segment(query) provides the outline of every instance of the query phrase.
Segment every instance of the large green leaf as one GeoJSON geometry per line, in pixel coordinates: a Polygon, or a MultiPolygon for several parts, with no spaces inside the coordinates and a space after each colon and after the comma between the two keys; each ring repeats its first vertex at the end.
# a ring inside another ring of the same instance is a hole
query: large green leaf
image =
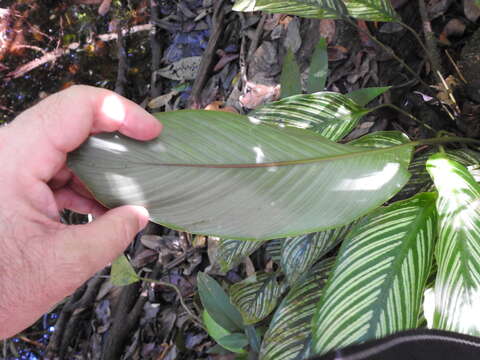
{"type": "Polygon", "coordinates": [[[281,98],[284,98],[300,94],[302,93],[302,89],[301,78],[299,67],[295,59],[294,53],[288,48],[286,56],[285,56],[280,79],[281,89],[281,98]]]}
{"type": "Polygon", "coordinates": [[[317,93],[293,96],[274,102],[265,105],[257,109],[250,113],[251,116],[265,123],[281,126],[292,127],[303,129],[309,129],[333,141],[337,141],[349,133],[357,124],[359,119],[370,111],[358,105],[344,95],[333,92],[319,92],[317,93]]]}
{"type": "Polygon", "coordinates": [[[317,308],[313,323],[313,348],[316,353],[324,353],[332,349],[380,337],[417,326],[424,287],[430,271],[434,249],[434,237],[436,224],[435,197],[434,193],[424,193],[412,198],[377,210],[360,221],[351,231],[343,242],[333,270],[317,308]]]}
{"type": "Polygon", "coordinates": [[[285,274],[290,285],[294,285],[299,278],[309,271],[311,266],[342,240],[351,228],[352,224],[338,228],[291,238],[288,238],[283,241],[281,256],[281,267],[285,274]]]}
{"type": "Polygon", "coordinates": [[[232,352],[239,353],[243,353],[247,352],[242,348],[248,343],[244,334],[238,333],[232,333],[222,327],[217,323],[215,321],[205,309],[202,314],[202,320],[205,325],[207,332],[219,345],[228,350],[232,352]],[[232,334],[234,337],[232,342],[232,334]]]}
{"type": "Polygon", "coordinates": [[[353,91],[344,95],[349,98],[359,105],[364,106],[371,102],[375,98],[384,93],[390,89],[390,87],[372,87],[368,88],[364,88],[353,91]]]}
{"type": "Polygon", "coordinates": [[[311,338],[311,319],[315,311],[316,304],[319,300],[322,293],[322,289],[327,278],[329,270],[333,264],[333,259],[326,259],[316,265],[299,280],[296,285],[292,287],[275,312],[268,329],[265,335],[261,346],[260,357],[261,360],[301,360],[306,351],[311,338]]]}
{"type": "Polygon", "coordinates": [[[217,254],[217,258],[221,268],[221,270],[225,272],[231,269],[240,263],[243,259],[251,254],[261,246],[265,242],[259,241],[247,241],[243,240],[221,239],[218,245],[217,254]]]}
{"type": "Polygon", "coordinates": [[[309,18],[334,18],[339,19],[351,16],[355,18],[373,21],[382,21],[386,22],[399,20],[398,16],[394,10],[389,0],[290,0],[237,0],[233,8],[235,11],[264,11],[274,13],[280,13],[296,15],[309,18]]]}
{"type": "Polygon", "coordinates": [[[203,305],[208,313],[215,321],[221,327],[231,333],[244,330],[244,326],[241,315],[236,308],[232,305],[228,296],[220,285],[212,278],[208,275],[200,271],[197,276],[197,284],[200,297],[203,305]]]}
{"type": "Polygon", "coordinates": [[[232,303],[237,307],[242,315],[245,324],[253,324],[260,321],[270,314],[276,306],[280,297],[286,287],[278,281],[278,275],[274,273],[257,273],[231,286],[229,292],[232,303]]]}
{"type": "Polygon", "coordinates": [[[255,11],[264,11],[272,13],[279,13],[295,15],[310,18],[336,18],[338,19],[348,15],[348,11],[343,1],[339,0],[279,0],[275,1],[269,0],[237,0],[232,10],[239,11],[244,11],[248,12],[255,11]]]}
{"type": "Polygon", "coordinates": [[[194,110],[184,110],[157,114],[164,126],[162,134],[151,142],[141,142],[114,133],[104,133],[93,136],[70,156],[69,165],[92,192],[99,201],[110,208],[124,204],[141,205],[150,210],[151,220],[175,229],[233,239],[270,239],[288,237],[345,225],[380,205],[391,197],[407,182],[409,175],[407,169],[413,145],[405,144],[389,148],[369,149],[335,143],[315,133],[295,128],[281,128],[258,123],[258,119],[225,112],[194,110]]]}
{"type": "Polygon", "coordinates": [[[325,89],[328,73],[328,63],[327,42],[325,38],[321,38],[317,44],[313,53],[310,64],[309,69],[307,87],[307,93],[314,93],[326,90],[325,89]]]}
{"type": "Polygon", "coordinates": [[[431,156],[427,162],[427,168],[433,179],[439,194],[437,202],[437,209],[439,216],[439,238],[435,254],[438,267],[434,290],[435,294],[435,309],[433,327],[464,333],[476,336],[480,336],[480,323],[479,319],[480,305],[480,186],[464,166],[452,160],[445,154],[440,153],[431,156]]]}

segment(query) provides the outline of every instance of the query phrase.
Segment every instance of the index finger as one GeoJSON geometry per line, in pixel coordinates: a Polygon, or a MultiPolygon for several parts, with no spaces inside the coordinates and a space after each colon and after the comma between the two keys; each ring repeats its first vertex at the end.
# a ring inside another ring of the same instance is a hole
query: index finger
{"type": "Polygon", "coordinates": [[[135,103],[109,90],[87,86],[77,85],[50,96],[18,116],[9,129],[20,133],[16,137],[15,146],[17,151],[15,157],[21,161],[24,168],[35,170],[35,174],[47,181],[63,166],[66,154],[81,145],[91,133],[119,131],[127,136],[140,140],[149,140],[155,138],[161,132],[161,123],[135,103]]]}

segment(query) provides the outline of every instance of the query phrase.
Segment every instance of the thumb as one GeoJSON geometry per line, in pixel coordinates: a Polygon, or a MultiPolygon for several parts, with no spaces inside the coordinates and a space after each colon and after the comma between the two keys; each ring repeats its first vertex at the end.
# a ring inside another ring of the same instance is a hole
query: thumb
{"type": "Polygon", "coordinates": [[[56,249],[56,259],[63,263],[58,265],[60,269],[63,268],[67,272],[74,269],[74,274],[70,274],[83,278],[77,280],[81,283],[112,261],[123,251],[134,238],[137,233],[145,227],[148,222],[149,216],[148,212],[145,208],[137,206],[123,206],[108,211],[103,215],[90,223],[82,225],[74,225],[64,228],[64,230],[57,234],[56,249]]]}

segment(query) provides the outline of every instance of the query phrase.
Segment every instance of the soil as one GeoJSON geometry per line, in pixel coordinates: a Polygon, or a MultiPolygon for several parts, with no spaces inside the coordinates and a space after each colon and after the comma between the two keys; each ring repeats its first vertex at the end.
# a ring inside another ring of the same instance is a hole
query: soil
{"type": "MultiPolygon", "coordinates": [[[[13,121],[15,116],[50,94],[76,84],[85,84],[112,89],[152,111],[169,111],[182,108],[224,108],[242,113],[278,97],[279,74],[287,46],[296,46],[296,57],[302,71],[306,70],[315,45],[321,36],[328,39],[329,67],[328,90],[345,93],[368,86],[392,86],[391,90],[371,104],[392,103],[420,118],[437,131],[444,130],[460,136],[480,137],[480,30],[469,0],[462,2],[435,0],[427,2],[429,19],[421,19],[416,2],[392,1],[403,20],[421,36],[428,20],[436,40],[435,46],[440,56],[442,76],[450,90],[444,88],[414,36],[398,24],[356,22],[357,26],[371,33],[409,65],[417,75],[413,76],[393,58],[390,51],[380,47],[356,27],[344,21],[304,19],[283,15],[233,12],[228,0],[179,0],[174,2],[159,0],[124,0],[113,2],[97,0],[34,0],[30,1],[2,1],[0,9],[0,124],[13,121]]],[[[113,288],[108,280],[108,269],[104,269],[38,322],[0,346],[0,357],[7,359],[121,359],[228,359],[230,355],[209,355],[215,343],[184,311],[175,292],[171,288],[138,283],[122,288],[113,288]]],[[[144,233],[137,235],[128,252],[137,271],[177,286],[189,308],[197,312],[200,307],[195,281],[197,272],[206,269],[229,284],[244,278],[249,266],[242,264],[223,274],[210,263],[216,240],[173,231],[151,223],[144,233]]],[[[380,110],[365,117],[348,138],[352,139],[372,131],[397,129],[406,132],[413,140],[434,135],[394,110],[380,110]]],[[[269,254],[260,248],[251,258],[254,269],[265,269],[269,254]]],[[[77,224],[87,221],[86,217],[66,211],[64,221],[77,224]]]]}

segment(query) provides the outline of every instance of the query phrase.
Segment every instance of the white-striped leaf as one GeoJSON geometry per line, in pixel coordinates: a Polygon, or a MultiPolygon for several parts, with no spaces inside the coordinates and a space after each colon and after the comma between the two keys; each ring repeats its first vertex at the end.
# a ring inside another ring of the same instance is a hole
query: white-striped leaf
{"type": "Polygon", "coordinates": [[[400,20],[389,0],[345,0],[350,16],[358,19],[362,19],[371,21],[394,22],[400,20]]]}
{"type": "Polygon", "coordinates": [[[265,248],[269,258],[279,265],[281,265],[281,251],[283,244],[283,240],[285,239],[275,239],[267,242],[265,248]]]}
{"type": "Polygon", "coordinates": [[[351,141],[348,144],[350,145],[369,148],[386,148],[397,145],[405,144],[409,142],[408,136],[401,132],[397,131],[377,131],[379,132],[370,133],[359,138],[351,141]]]}
{"type": "Polygon", "coordinates": [[[328,18],[339,19],[348,15],[348,11],[343,1],[341,0],[278,0],[274,1],[270,0],[237,0],[232,10],[250,12],[255,11],[263,11],[273,13],[278,13],[296,15],[308,18],[328,18]]]}
{"type": "Polygon", "coordinates": [[[278,13],[296,15],[309,18],[332,18],[339,19],[351,16],[358,19],[387,22],[400,20],[389,0],[290,0],[237,0],[233,8],[235,11],[264,11],[272,13],[278,13]]]}
{"type": "Polygon", "coordinates": [[[410,175],[407,170],[412,150],[411,143],[383,149],[370,149],[335,143],[313,132],[289,127],[283,128],[261,124],[254,118],[225,112],[194,110],[183,110],[157,114],[164,126],[162,133],[157,139],[147,142],[140,142],[118,134],[104,133],[93,136],[69,157],[69,165],[100,202],[110,207],[128,204],[145,206],[150,212],[152,220],[171,228],[189,232],[235,239],[274,239],[309,233],[345,225],[377,207],[390,198],[406,183],[410,175]]]}
{"type": "Polygon", "coordinates": [[[417,326],[424,287],[429,274],[433,257],[436,224],[435,195],[431,193],[423,193],[413,198],[395,203],[387,207],[378,209],[355,225],[343,242],[330,277],[318,306],[313,322],[313,338],[312,347],[316,353],[325,353],[329,350],[380,337],[417,326]]]}
{"type": "MultiPolygon", "coordinates": [[[[415,155],[409,166],[409,172],[413,175],[403,189],[397,194],[397,198],[408,198],[421,191],[430,191],[433,187],[433,182],[426,169],[426,161],[435,152],[432,150],[428,150],[415,155]]],[[[474,150],[468,149],[456,149],[452,150],[447,150],[449,157],[453,160],[458,162],[463,165],[468,167],[472,166],[472,172],[474,171],[473,167],[477,167],[480,163],[480,153],[474,150]]],[[[478,179],[478,174],[476,176],[478,179]]]]}
{"type": "Polygon", "coordinates": [[[311,319],[315,311],[315,307],[321,296],[323,287],[333,263],[333,259],[326,259],[317,264],[299,280],[296,285],[291,288],[275,312],[268,329],[264,336],[260,352],[260,360],[301,360],[308,349],[311,338],[311,319]]]}
{"type": "Polygon", "coordinates": [[[260,272],[232,285],[229,290],[230,299],[240,312],[246,325],[257,323],[270,314],[276,307],[279,299],[285,289],[285,285],[279,282],[277,273],[266,273],[260,272]]]}
{"type": "Polygon", "coordinates": [[[280,126],[294,127],[304,129],[309,129],[333,141],[337,141],[349,133],[357,124],[359,119],[370,111],[358,105],[344,95],[332,92],[319,92],[317,93],[293,96],[274,102],[265,105],[253,111],[249,115],[263,122],[280,126]]]}
{"type": "Polygon", "coordinates": [[[220,265],[222,271],[224,272],[228,271],[240,263],[243,259],[251,254],[261,246],[265,242],[261,241],[249,241],[239,240],[225,239],[221,239],[218,245],[217,254],[217,258],[220,265]]]}
{"type": "Polygon", "coordinates": [[[464,166],[450,159],[447,154],[440,153],[431,156],[427,162],[427,168],[434,181],[439,194],[437,202],[437,209],[439,216],[439,238],[435,253],[438,270],[434,288],[435,296],[435,310],[433,322],[433,327],[478,336],[480,332],[480,209],[480,186],[464,166]]]}
{"type": "Polygon", "coordinates": [[[282,242],[281,259],[281,267],[287,278],[289,285],[293,286],[300,277],[307,273],[311,266],[316,262],[330,250],[340,243],[351,228],[353,223],[343,227],[286,239],[282,242]]]}

